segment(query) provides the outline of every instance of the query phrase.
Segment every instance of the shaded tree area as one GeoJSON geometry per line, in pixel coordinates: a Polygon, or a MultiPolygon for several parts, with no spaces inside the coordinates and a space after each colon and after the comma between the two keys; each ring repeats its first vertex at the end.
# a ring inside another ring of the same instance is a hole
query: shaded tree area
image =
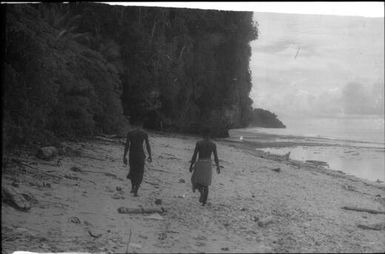
{"type": "Polygon", "coordinates": [[[121,94],[121,82],[117,70],[100,52],[93,50],[82,42],[87,36],[76,31],[78,17],[71,16],[64,6],[56,4],[43,5],[6,5],[6,14],[5,55],[2,63],[3,113],[3,138],[5,145],[11,144],[26,143],[37,141],[45,143],[52,142],[56,136],[68,138],[83,136],[90,136],[96,133],[114,133],[119,132],[125,121],[119,98],[121,94]]]}
{"type": "Polygon", "coordinates": [[[258,108],[253,110],[252,115],[252,119],[250,122],[250,126],[255,127],[274,128],[286,128],[286,126],[279,120],[275,114],[267,110],[261,109],[262,108],[258,108]]]}
{"type": "Polygon", "coordinates": [[[251,87],[249,64],[251,53],[249,42],[257,38],[257,29],[252,20],[252,12],[241,12],[141,7],[126,7],[87,3],[58,4],[6,5],[5,54],[3,61],[3,138],[8,139],[6,143],[29,142],[55,136],[66,137],[91,136],[98,133],[116,133],[124,131],[127,118],[145,120],[145,127],[158,130],[197,133],[204,127],[211,127],[214,136],[226,136],[229,128],[246,127],[251,120],[252,110],[249,94],[251,87]]]}

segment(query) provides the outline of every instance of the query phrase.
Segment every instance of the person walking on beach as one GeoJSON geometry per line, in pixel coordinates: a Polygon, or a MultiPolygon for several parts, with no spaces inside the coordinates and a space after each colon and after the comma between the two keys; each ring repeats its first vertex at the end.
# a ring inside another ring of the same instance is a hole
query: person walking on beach
{"type": "Polygon", "coordinates": [[[145,142],[148,155],[148,162],[152,162],[151,149],[148,138],[148,134],[143,130],[143,122],[139,120],[133,123],[134,129],[128,132],[124,150],[123,161],[126,166],[127,164],[127,160],[126,156],[129,149],[129,172],[127,178],[131,180],[131,193],[134,193],[134,196],[138,196],[138,190],[143,179],[145,159],[146,158],[143,147],[143,142],[145,142]]]}
{"type": "Polygon", "coordinates": [[[202,133],[203,139],[197,142],[196,144],[189,171],[193,173],[191,179],[193,191],[194,193],[197,188],[199,190],[200,194],[199,202],[201,202],[203,207],[206,204],[208,196],[209,189],[209,185],[211,185],[212,175],[212,168],[211,155],[214,154],[214,158],[216,165],[218,174],[220,173],[220,169],[219,162],[217,154],[216,144],[209,139],[210,130],[206,129],[202,133]],[[196,163],[196,158],[199,153],[199,158],[196,163]]]}

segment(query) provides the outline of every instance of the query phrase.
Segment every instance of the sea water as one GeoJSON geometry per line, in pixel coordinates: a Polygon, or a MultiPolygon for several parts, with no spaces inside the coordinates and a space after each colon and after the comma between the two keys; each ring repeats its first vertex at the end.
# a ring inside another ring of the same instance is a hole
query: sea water
{"type": "Polygon", "coordinates": [[[280,155],[290,152],[290,159],[303,161],[310,160],[326,161],[331,169],[337,170],[369,180],[374,181],[378,180],[385,181],[385,155],[384,132],[384,118],[372,117],[351,117],[349,118],[325,118],[305,119],[295,118],[281,119],[288,128],[283,129],[263,128],[253,128],[239,129],[230,131],[231,138],[238,138],[242,137],[244,141],[261,142],[261,134],[273,134],[272,139],[270,136],[270,142],[264,142],[264,147],[257,149],[280,155]],[[274,144],[280,142],[279,148],[274,144]]]}

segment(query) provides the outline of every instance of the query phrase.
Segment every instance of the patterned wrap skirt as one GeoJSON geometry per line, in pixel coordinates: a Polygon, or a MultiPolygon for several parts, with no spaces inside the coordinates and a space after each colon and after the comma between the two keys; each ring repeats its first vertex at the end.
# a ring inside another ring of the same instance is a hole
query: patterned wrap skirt
{"type": "Polygon", "coordinates": [[[140,158],[134,157],[130,157],[129,160],[130,171],[129,172],[128,177],[132,182],[132,184],[136,185],[140,185],[142,182],[144,173],[145,157],[138,157],[140,158]]]}
{"type": "Polygon", "coordinates": [[[191,179],[193,191],[199,187],[199,185],[207,186],[211,185],[212,177],[212,164],[211,159],[203,159],[205,160],[199,159],[195,164],[193,169],[193,173],[191,179]]]}

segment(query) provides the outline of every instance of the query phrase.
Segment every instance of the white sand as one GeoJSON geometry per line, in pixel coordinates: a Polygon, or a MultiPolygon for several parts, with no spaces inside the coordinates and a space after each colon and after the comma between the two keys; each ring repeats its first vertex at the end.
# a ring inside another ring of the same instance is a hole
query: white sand
{"type": "MultiPolygon", "coordinates": [[[[2,205],[2,241],[3,253],[10,253],[17,250],[43,252],[82,251],[125,253],[130,230],[132,235],[128,251],[137,253],[162,252],[329,252],[385,252],[385,230],[367,230],[358,228],[357,224],[369,224],[385,222],[385,215],[343,210],[341,206],[352,206],[385,211],[385,185],[367,182],[338,172],[313,168],[299,167],[289,163],[264,159],[252,154],[247,150],[229,146],[222,142],[217,143],[219,156],[223,167],[221,174],[214,173],[213,182],[209,193],[208,206],[202,207],[198,201],[199,193],[192,193],[190,179],[191,175],[188,170],[196,139],[189,137],[175,137],[150,134],[150,141],[153,153],[153,162],[146,165],[143,185],[139,190],[139,197],[134,197],[129,193],[131,186],[126,177],[128,170],[122,163],[123,146],[119,144],[97,141],[69,145],[81,147],[83,151],[103,160],[98,160],[82,157],[63,157],[61,167],[38,164],[33,167],[61,176],[67,175],[76,176],[79,180],[32,177],[29,173],[13,176],[10,169],[2,172],[2,185],[10,185],[15,178],[20,181],[18,189],[33,195],[37,201],[29,212],[21,212],[5,204],[2,205]],[[154,199],[162,199],[162,206],[168,211],[160,217],[141,214],[118,214],[118,207],[156,207],[154,199]],[[73,165],[81,169],[115,174],[117,178],[99,173],[69,171],[73,165]],[[263,227],[259,226],[257,221],[270,216],[273,222],[263,227]],[[50,183],[52,188],[35,186],[42,182],[50,183]],[[73,215],[79,219],[80,223],[69,222],[73,215]],[[122,195],[115,190],[117,186],[123,189],[122,195]],[[276,173],[270,169],[278,167],[282,170],[276,173]],[[186,183],[178,182],[182,177],[186,183]]],[[[28,173],[35,170],[24,168],[28,173]]],[[[22,172],[14,167],[13,172],[22,172]]]]}

